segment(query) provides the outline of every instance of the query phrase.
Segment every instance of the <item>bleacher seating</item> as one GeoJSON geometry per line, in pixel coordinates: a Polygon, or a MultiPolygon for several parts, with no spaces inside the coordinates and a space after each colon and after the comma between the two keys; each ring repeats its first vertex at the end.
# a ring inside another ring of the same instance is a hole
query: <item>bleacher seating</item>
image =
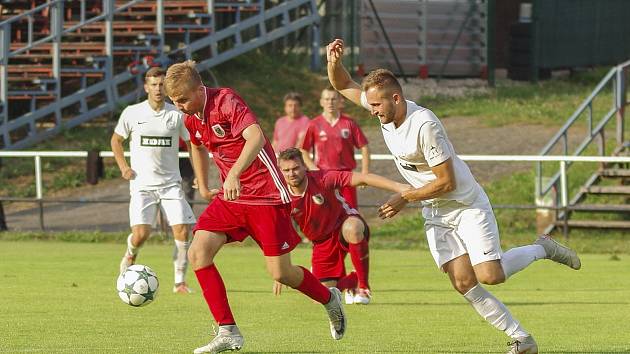
{"type": "MultiPolygon", "coordinates": [[[[115,71],[131,68],[146,56],[157,55],[159,39],[155,34],[156,12],[156,1],[143,1],[115,14],[113,24],[114,45],[113,50],[115,71]]],[[[31,104],[22,107],[22,111],[13,111],[11,115],[21,115],[34,106],[38,102],[55,99],[55,88],[47,82],[53,82],[52,54],[53,46],[51,42],[43,43],[11,57],[8,69],[8,99],[19,101],[30,100],[31,104]]],[[[72,31],[64,34],[60,46],[62,68],[60,74],[62,79],[80,78],[84,80],[64,81],[76,85],[77,89],[86,84],[84,79],[103,79],[105,71],[102,69],[103,61],[98,59],[106,55],[105,40],[106,29],[104,21],[97,21],[92,23],[84,24],[72,31]]],[[[180,47],[201,36],[211,34],[212,28],[206,0],[170,0],[164,2],[163,10],[165,22],[164,30],[167,44],[174,48],[180,47]]],[[[12,51],[28,46],[29,26],[32,26],[31,38],[33,41],[50,34],[50,13],[46,10],[12,23],[10,47],[12,51]]],[[[82,21],[101,15],[103,10],[101,1],[85,1],[82,10],[80,1],[69,1],[64,3],[63,29],[76,28],[82,21]]],[[[24,13],[46,3],[46,0],[15,1],[7,0],[0,0],[0,22],[24,13]]],[[[215,11],[225,13],[233,13],[237,11],[258,11],[258,6],[247,1],[223,1],[215,11]]],[[[118,0],[114,3],[117,8],[127,4],[128,0],[118,0]]]]}

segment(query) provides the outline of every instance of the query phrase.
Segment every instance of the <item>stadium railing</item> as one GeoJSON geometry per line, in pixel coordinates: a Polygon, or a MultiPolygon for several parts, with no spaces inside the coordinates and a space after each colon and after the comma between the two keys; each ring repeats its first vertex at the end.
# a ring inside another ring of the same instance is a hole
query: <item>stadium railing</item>
{"type": "MultiPolygon", "coordinates": [[[[573,208],[569,201],[569,185],[567,181],[567,168],[569,163],[579,162],[592,163],[630,163],[630,157],[622,156],[555,156],[549,155],[545,156],[535,155],[458,155],[462,160],[480,162],[504,162],[508,163],[527,162],[539,163],[544,162],[555,162],[559,163],[560,201],[559,206],[545,206],[533,204],[497,204],[492,207],[496,209],[544,209],[568,212],[573,208]]],[[[43,204],[48,203],[128,203],[128,199],[118,199],[54,198],[44,198],[42,158],[88,158],[88,151],[0,151],[0,158],[33,158],[34,162],[35,188],[35,197],[0,197],[0,201],[35,203],[39,205],[40,229],[44,229],[44,211],[43,204]]],[[[393,160],[393,156],[388,154],[372,154],[370,157],[372,161],[387,160],[393,160]]],[[[110,151],[102,151],[98,154],[103,158],[113,158],[114,154],[110,151]]],[[[179,158],[188,158],[188,152],[179,152],[179,158]]],[[[206,204],[206,201],[196,200],[192,204],[206,204]]],[[[361,159],[362,155],[354,155],[357,160],[361,159]]],[[[129,152],[125,152],[126,157],[130,156],[129,152]]],[[[373,205],[360,205],[364,206],[375,206],[373,205]]]]}

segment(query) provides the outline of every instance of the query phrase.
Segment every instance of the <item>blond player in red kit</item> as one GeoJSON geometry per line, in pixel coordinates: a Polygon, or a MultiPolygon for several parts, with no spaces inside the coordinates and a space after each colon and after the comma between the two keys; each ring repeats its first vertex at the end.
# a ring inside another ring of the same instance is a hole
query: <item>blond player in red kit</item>
{"type": "Polygon", "coordinates": [[[228,350],[240,350],[244,342],[229,305],[225,286],[214,261],[214,257],[225,243],[244,240],[249,235],[255,240],[263,252],[268,270],[273,279],[298,290],[324,306],[328,314],[331,333],[334,339],[341,339],[345,331],[346,321],[339,290],[335,288],[326,288],[307,269],[291,264],[290,251],[301,241],[292,226],[290,215],[290,195],[276,164],[276,159],[270,143],[263,134],[254,114],[236,92],[228,88],[211,88],[204,86],[192,60],[170,66],[165,79],[166,92],[178,108],[185,113],[185,124],[191,136],[191,154],[200,195],[211,202],[201,215],[195,227],[193,240],[189,250],[189,260],[203,292],[204,297],[219,328],[217,335],[210,343],[194,350],[194,353],[217,353],[228,350]],[[223,183],[221,190],[210,190],[207,182],[209,159],[208,152],[212,153],[223,183]]]}

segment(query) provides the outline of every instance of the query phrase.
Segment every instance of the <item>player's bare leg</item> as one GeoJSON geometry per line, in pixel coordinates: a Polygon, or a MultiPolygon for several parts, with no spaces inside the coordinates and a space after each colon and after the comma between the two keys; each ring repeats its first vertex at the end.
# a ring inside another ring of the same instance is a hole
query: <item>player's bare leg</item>
{"type": "Polygon", "coordinates": [[[327,288],[319,282],[311,272],[304,268],[299,266],[295,266],[291,264],[290,252],[279,256],[266,256],[267,269],[274,280],[283,284],[291,287],[303,293],[319,303],[323,304],[328,314],[331,333],[333,339],[339,340],[343,337],[346,327],[346,318],[341,299],[341,293],[336,287],[327,288]]]}
{"type": "Polygon", "coordinates": [[[132,233],[128,235],[127,242],[127,248],[125,254],[122,259],[120,265],[120,273],[122,273],[130,266],[134,264],[138,253],[139,249],[143,244],[149,237],[151,232],[151,225],[145,224],[140,224],[132,226],[132,233]]]}
{"type": "Polygon", "coordinates": [[[525,351],[520,351],[516,353],[537,353],[537,347],[534,340],[528,332],[524,330],[518,321],[514,319],[509,311],[504,304],[483,288],[479,283],[472,265],[469,256],[465,254],[446,263],[442,267],[448,275],[455,290],[462,294],[478,313],[488,322],[496,328],[502,331],[519,343],[534,343],[525,351]]]}
{"type": "Polygon", "coordinates": [[[195,234],[192,242],[188,251],[188,258],[198,280],[204,297],[215,320],[219,327],[218,331],[212,341],[208,344],[194,350],[194,353],[217,353],[229,350],[240,350],[244,344],[244,340],[236,324],[230,308],[224,283],[214,263],[214,258],[217,253],[227,241],[226,235],[222,233],[215,233],[202,230],[198,230],[195,234]]]}
{"type": "Polygon", "coordinates": [[[342,226],[342,233],[344,240],[348,243],[350,256],[358,279],[358,287],[355,292],[352,302],[356,304],[368,304],[371,298],[371,294],[368,280],[369,274],[369,248],[368,241],[365,237],[366,226],[364,222],[358,217],[351,216],[346,219],[342,226]]]}
{"type": "Polygon", "coordinates": [[[172,225],[172,230],[174,237],[175,247],[173,255],[174,271],[174,283],[173,292],[178,293],[190,293],[191,291],[188,287],[185,278],[188,265],[188,258],[187,254],[190,244],[188,239],[189,231],[189,224],[179,224],[177,225],[172,225]]]}

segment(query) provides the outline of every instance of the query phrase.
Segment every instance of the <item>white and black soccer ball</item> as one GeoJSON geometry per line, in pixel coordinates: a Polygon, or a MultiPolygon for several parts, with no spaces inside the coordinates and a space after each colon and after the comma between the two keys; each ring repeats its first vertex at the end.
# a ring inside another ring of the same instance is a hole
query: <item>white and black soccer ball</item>
{"type": "Polygon", "coordinates": [[[153,270],[147,266],[135,264],[127,268],[127,270],[118,277],[116,286],[119,296],[124,303],[136,307],[147,305],[153,301],[157,295],[159,284],[157,276],[153,270]]]}

